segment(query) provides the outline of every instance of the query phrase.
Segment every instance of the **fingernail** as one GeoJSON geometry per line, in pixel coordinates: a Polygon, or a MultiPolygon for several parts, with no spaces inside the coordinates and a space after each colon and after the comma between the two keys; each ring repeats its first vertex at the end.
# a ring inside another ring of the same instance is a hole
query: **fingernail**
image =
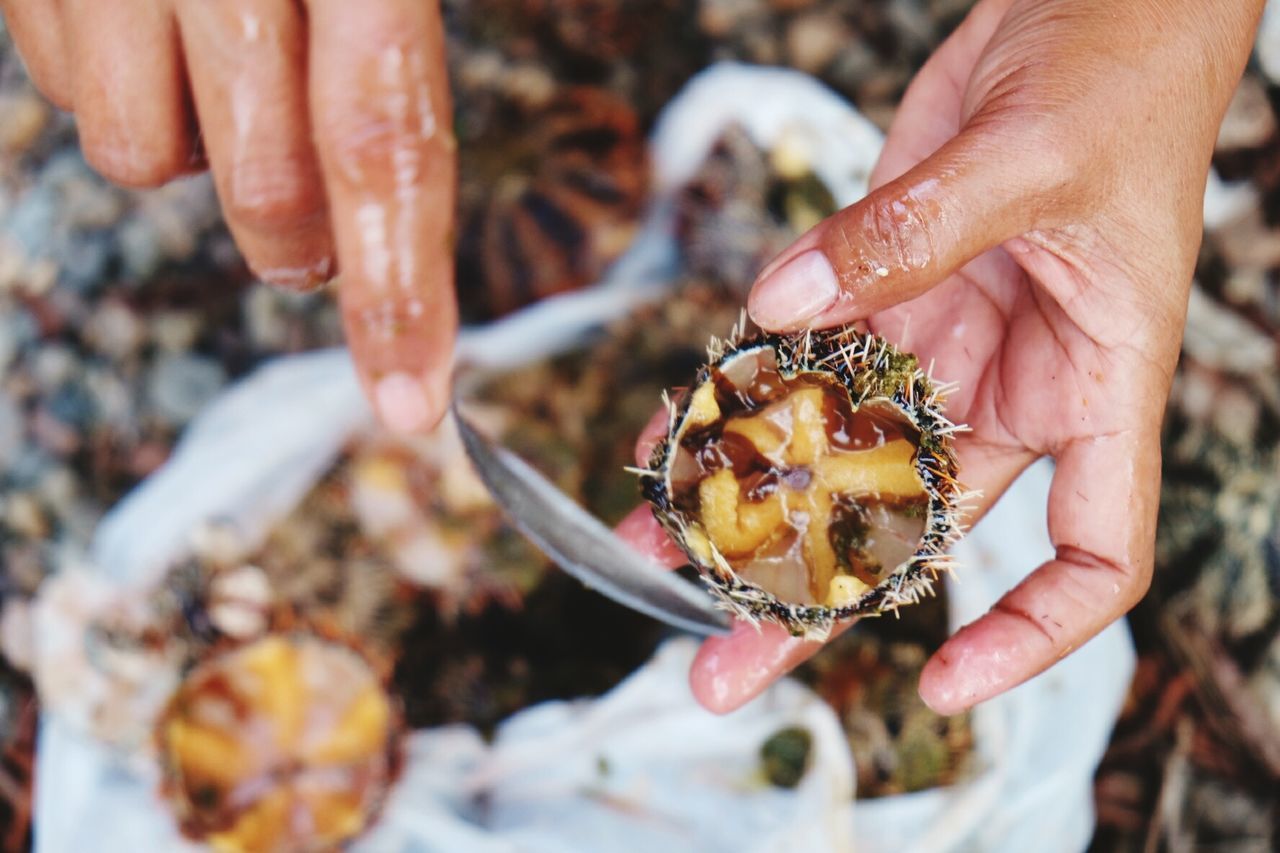
{"type": "Polygon", "coordinates": [[[410,433],[419,431],[429,425],[435,411],[421,382],[406,373],[396,372],[383,377],[376,383],[374,396],[379,415],[384,425],[395,432],[410,433]]]}
{"type": "Polygon", "coordinates": [[[268,284],[291,290],[304,291],[313,289],[327,282],[332,278],[333,262],[331,258],[326,257],[309,266],[295,267],[280,267],[257,270],[257,274],[260,280],[268,284]]]}
{"type": "Polygon", "coordinates": [[[839,294],[839,287],[835,271],[821,250],[813,249],[802,253],[756,282],[749,297],[748,310],[751,317],[759,326],[768,329],[786,329],[801,325],[822,313],[834,304],[839,294]]]}

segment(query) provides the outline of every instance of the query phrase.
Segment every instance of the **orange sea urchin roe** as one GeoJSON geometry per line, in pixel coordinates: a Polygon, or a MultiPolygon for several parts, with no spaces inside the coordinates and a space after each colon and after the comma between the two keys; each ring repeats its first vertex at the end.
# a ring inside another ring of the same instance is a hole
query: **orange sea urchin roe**
{"type": "Polygon", "coordinates": [[[297,851],[334,849],[363,830],[386,790],[391,774],[394,719],[389,699],[369,666],[350,649],[311,636],[271,636],[201,664],[182,684],[161,721],[160,744],[168,776],[166,783],[184,830],[222,851],[297,851]]]}
{"type": "Polygon", "coordinates": [[[771,349],[740,356],[712,374],[711,381],[694,390],[672,469],[672,489],[675,506],[699,520],[709,542],[728,560],[735,573],[786,602],[842,606],[855,600],[913,554],[926,526],[927,496],[914,462],[919,433],[890,404],[872,402],[854,410],[847,392],[834,379],[811,373],[787,379],[779,375],[771,349]]]}

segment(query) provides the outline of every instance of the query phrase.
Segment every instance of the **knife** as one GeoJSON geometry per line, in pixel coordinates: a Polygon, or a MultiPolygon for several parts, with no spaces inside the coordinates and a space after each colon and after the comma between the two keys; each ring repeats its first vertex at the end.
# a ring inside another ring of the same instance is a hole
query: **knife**
{"type": "Polygon", "coordinates": [[[465,449],[479,476],[513,525],[561,567],[588,587],[625,606],[677,628],[703,635],[724,635],[730,630],[730,617],[707,592],[641,555],[517,455],[486,438],[461,412],[456,401],[450,406],[465,449]]]}

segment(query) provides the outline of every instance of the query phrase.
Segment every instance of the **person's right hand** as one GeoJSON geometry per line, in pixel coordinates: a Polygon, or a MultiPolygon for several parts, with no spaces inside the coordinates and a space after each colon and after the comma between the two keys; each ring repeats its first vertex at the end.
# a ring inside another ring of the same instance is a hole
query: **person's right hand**
{"type": "MultiPolygon", "coordinates": [[[[867,197],[814,228],[767,266],[752,290],[748,309],[759,326],[776,331],[840,325],[857,320],[936,366],[936,375],[959,383],[947,413],[973,429],[956,440],[962,481],[984,493],[973,517],[980,516],[1031,461],[1048,454],[1057,464],[1047,516],[1056,554],[936,652],[921,675],[921,695],[937,711],[954,713],[1010,688],[1050,666],[1128,611],[1146,591],[1151,576],[1160,473],[1160,425],[1178,353],[1201,229],[1203,192],[1218,126],[1247,59],[1261,1],[1209,4],[1196,0],[982,0],[914,80],[893,123],[867,197]]],[[[705,642],[690,672],[694,693],[709,709],[731,711],[821,647],[789,636],[777,625],[739,626],[731,636],[705,642]]],[[[686,562],[660,539],[656,523],[644,508],[620,526],[623,537],[669,564],[686,562]]],[[[641,459],[666,422],[662,417],[640,438],[641,459]]]]}
{"type": "Polygon", "coordinates": [[[319,286],[341,266],[340,298],[349,345],[366,391],[386,425],[408,432],[433,426],[447,406],[456,317],[452,236],[455,183],[455,149],[439,4],[433,0],[216,0],[0,0],[0,10],[36,85],[58,106],[75,111],[86,160],[108,179],[127,186],[151,187],[210,164],[226,220],[249,265],[266,281],[301,289],[319,286]]]}

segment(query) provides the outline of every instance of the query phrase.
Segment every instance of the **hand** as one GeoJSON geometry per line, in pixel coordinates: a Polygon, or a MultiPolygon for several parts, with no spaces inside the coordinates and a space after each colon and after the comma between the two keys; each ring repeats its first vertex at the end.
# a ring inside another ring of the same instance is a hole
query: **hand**
{"type": "Polygon", "coordinates": [[[447,404],[450,362],[456,325],[451,237],[455,183],[452,113],[444,66],[444,39],[438,3],[404,0],[352,3],[341,0],[117,0],[0,0],[5,19],[38,87],[59,106],[76,112],[85,157],[103,176],[127,186],[153,186],[202,167],[206,152],[228,224],[251,267],[266,281],[304,290],[329,280],[340,258],[343,274],[339,292],[349,343],[365,388],[388,426],[408,431],[432,426],[447,404]]]}
{"type": "MultiPolygon", "coordinates": [[[[1203,191],[1219,123],[1248,55],[1261,1],[1207,5],[1199,0],[983,0],[924,67],[908,91],[891,128],[867,198],[818,225],[765,268],[750,294],[749,311],[760,327],[776,330],[831,326],[865,318],[872,330],[917,353],[943,379],[959,382],[947,415],[973,428],[957,442],[962,481],[985,494],[971,520],[979,518],[1029,463],[1046,454],[1057,460],[1047,522],[1057,552],[977,621],[961,629],[934,655],[921,676],[920,694],[937,712],[954,713],[1015,686],[1052,665],[1130,609],[1150,585],[1160,472],[1160,424],[1180,346],[1190,282],[1200,241],[1203,191]]],[[[704,643],[690,675],[695,695],[712,710],[730,711],[819,649],[819,644],[792,639],[775,624],[704,643]]],[[[656,523],[638,513],[623,523],[624,536],[651,549],[656,523]]]]}

